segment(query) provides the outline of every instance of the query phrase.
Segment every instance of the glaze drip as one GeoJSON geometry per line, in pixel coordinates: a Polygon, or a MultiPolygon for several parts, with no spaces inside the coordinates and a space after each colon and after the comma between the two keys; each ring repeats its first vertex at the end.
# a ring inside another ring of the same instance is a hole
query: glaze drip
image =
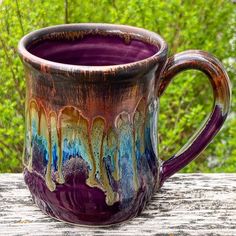
{"type": "Polygon", "coordinates": [[[75,171],[86,171],[86,184],[91,187],[95,187],[100,189],[106,194],[106,204],[111,205],[118,201],[128,204],[140,188],[148,188],[154,181],[158,174],[151,171],[157,164],[157,160],[150,144],[152,134],[150,127],[153,122],[153,114],[147,115],[148,111],[145,99],[140,100],[133,114],[125,112],[118,114],[115,120],[114,126],[107,127],[106,120],[102,117],[96,117],[91,120],[83,116],[81,112],[78,108],[71,106],[65,106],[58,112],[52,111],[48,111],[39,100],[33,99],[30,100],[27,111],[27,127],[29,131],[26,137],[26,147],[24,164],[31,173],[34,171],[40,174],[45,180],[47,186],[50,191],[55,191],[58,184],[66,184],[67,174],[73,170],[73,160],[76,159],[83,161],[83,168],[75,171]],[[150,152],[152,157],[150,160],[150,152]]]}

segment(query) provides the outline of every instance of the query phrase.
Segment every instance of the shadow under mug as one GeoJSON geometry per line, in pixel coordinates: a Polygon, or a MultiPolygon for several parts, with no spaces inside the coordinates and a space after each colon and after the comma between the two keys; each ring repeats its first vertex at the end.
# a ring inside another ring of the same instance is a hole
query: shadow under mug
{"type": "Polygon", "coordinates": [[[139,28],[121,25],[101,24],[77,24],[53,26],[35,31],[23,37],[19,43],[19,53],[24,65],[26,77],[26,123],[24,157],[24,178],[35,202],[43,212],[51,216],[70,223],[92,225],[109,225],[125,221],[140,213],[153,194],[163,183],[166,179],[189,163],[206,147],[222,126],[229,112],[230,100],[230,83],[226,72],[218,60],[206,52],[195,50],[186,51],[167,58],[167,44],[158,34],[139,28]],[[186,145],[176,154],[168,160],[163,162],[159,159],[157,151],[157,120],[160,98],[169,83],[176,74],[187,69],[197,69],[206,74],[212,86],[214,97],[213,109],[207,120],[186,145]]]}

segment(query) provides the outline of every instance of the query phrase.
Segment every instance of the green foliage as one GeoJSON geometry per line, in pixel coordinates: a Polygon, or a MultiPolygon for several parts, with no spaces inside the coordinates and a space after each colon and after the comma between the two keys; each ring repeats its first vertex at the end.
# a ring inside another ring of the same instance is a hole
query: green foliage
{"type": "MultiPolygon", "coordinates": [[[[0,113],[0,172],[14,172],[21,171],[21,155],[23,147],[24,121],[24,100],[25,86],[23,68],[17,54],[17,43],[22,36],[30,31],[51,25],[66,23],[91,22],[101,22],[127,24],[145,28],[161,34],[168,42],[170,55],[188,49],[197,49],[206,50],[218,57],[224,64],[230,76],[232,83],[236,82],[235,47],[236,36],[235,32],[236,24],[235,20],[236,10],[236,4],[229,0],[196,0],[192,1],[174,0],[169,1],[159,0],[101,0],[97,1],[69,0],[2,0],[0,4],[0,113]]],[[[212,103],[212,92],[206,78],[200,72],[190,71],[179,74],[161,99],[161,109],[159,123],[160,155],[163,159],[167,159],[182,147],[204,119],[211,109],[212,103]]],[[[236,116],[235,112],[236,104],[236,96],[232,98],[232,112],[226,124],[221,132],[209,147],[196,160],[182,171],[186,172],[194,172],[198,171],[209,172],[234,172],[236,159],[236,116]]],[[[236,92],[234,87],[233,95],[236,92]]]]}

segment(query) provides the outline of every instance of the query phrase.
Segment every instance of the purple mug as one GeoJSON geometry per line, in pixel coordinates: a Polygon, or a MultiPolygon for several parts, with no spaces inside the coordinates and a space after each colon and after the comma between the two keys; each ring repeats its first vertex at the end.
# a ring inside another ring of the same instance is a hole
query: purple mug
{"type": "Polygon", "coordinates": [[[121,25],[101,24],[72,24],[49,27],[35,31],[23,37],[19,43],[19,53],[25,68],[26,80],[26,124],[24,158],[24,178],[35,202],[42,211],[50,216],[70,223],[90,225],[109,225],[126,221],[140,213],[155,191],[161,187],[164,181],[191,161],[205,148],[220,129],[228,114],[230,103],[230,83],[226,71],[218,60],[206,52],[195,50],[186,51],[167,58],[167,44],[158,34],[139,28],[121,25]],[[157,152],[157,120],[160,98],[169,83],[175,75],[187,69],[197,69],[206,74],[212,86],[214,97],[214,105],[208,119],[187,145],[167,161],[161,162],[157,152]]]}

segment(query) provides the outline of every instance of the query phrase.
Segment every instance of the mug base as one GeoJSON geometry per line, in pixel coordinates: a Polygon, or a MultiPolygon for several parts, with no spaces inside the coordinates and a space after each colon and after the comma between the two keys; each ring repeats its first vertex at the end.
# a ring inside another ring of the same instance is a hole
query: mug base
{"type": "Polygon", "coordinates": [[[44,208],[41,208],[41,203],[43,202],[39,199],[35,200],[37,199],[31,194],[32,199],[34,203],[41,211],[42,212],[49,217],[60,222],[75,226],[80,227],[99,228],[97,227],[101,228],[108,227],[108,228],[114,226],[121,226],[119,225],[125,224],[130,221],[131,221],[140,214],[139,212],[137,215],[135,215],[131,216],[130,218],[122,221],[108,224],[95,224],[81,223],[75,223],[64,220],[52,215],[53,214],[48,213],[44,208]],[[42,202],[39,204],[37,203],[42,202]]]}
{"type": "Polygon", "coordinates": [[[127,203],[116,202],[111,206],[106,205],[105,200],[105,194],[99,189],[87,186],[87,190],[85,185],[81,186],[76,185],[72,186],[67,184],[57,185],[55,191],[51,192],[47,187],[43,178],[35,172],[30,172],[25,168],[24,174],[25,183],[26,183],[31,193],[34,203],[39,207],[42,212],[51,217],[58,220],[75,225],[81,226],[102,227],[120,224],[129,220],[140,214],[140,213],[144,208],[149,198],[149,194],[145,191],[139,190],[134,198],[127,203]],[[83,199],[77,189],[84,189],[85,192],[93,191],[94,196],[87,201],[83,199]],[[104,196],[104,198],[101,198],[101,191],[104,196]]]}

